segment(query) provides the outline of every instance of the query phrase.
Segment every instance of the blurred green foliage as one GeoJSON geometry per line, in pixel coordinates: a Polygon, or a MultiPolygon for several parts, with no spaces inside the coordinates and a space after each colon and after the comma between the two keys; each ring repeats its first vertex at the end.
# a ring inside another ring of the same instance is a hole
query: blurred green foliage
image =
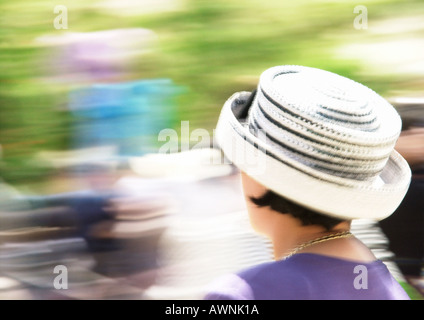
{"type": "Polygon", "coordinates": [[[154,13],[134,15],[123,15],[117,10],[103,10],[101,1],[68,1],[61,3],[49,0],[32,1],[26,0],[2,1],[0,6],[0,143],[3,147],[3,159],[0,175],[13,184],[45,177],[48,172],[35,164],[32,160],[39,150],[63,150],[68,149],[73,120],[67,109],[67,85],[48,80],[49,62],[51,51],[34,40],[43,35],[58,35],[68,32],[84,32],[122,28],[148,28],[157,34],[159,43],[154,56],[136,64],[134,72],[140,79],[153,77],[170,78],[176,83],[187,88],[187,92],[178,98],[175,127],[179,128],[179,120],[190,121],[190,129],[200,128],[213,129],[223,102],[235,91],[253,89],[261,72],[271,66],[285,64],[300,64],[329,70],[365,83],[382,94],[402,85],[406,79],[396,77],[384,78],[366,72],[362,63],[364,57],[358,56],[352,59],[339,57],[334,49],[351,41],[362,42],[372,41],[375,37],[366,30],[355,30],[353,23],[355,16],[352,9],[357,5],[366,5],[369,15],[369,22],[404,15],[415,14],[424,8],[421,0],[329,1],[227,0],[175,0],[177,6],[172,10],[160,10],[154,13]],[[67,5],[69,30],[56,30],[53,26],[54,15],[53,10],[57,4],[67,5]]]}

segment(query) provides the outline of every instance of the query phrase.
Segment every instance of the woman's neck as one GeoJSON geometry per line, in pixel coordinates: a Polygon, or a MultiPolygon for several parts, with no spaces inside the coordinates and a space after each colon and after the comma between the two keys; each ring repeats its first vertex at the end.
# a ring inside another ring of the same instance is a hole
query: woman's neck
{"type": "Polygon", "coordinates": [[[376,260],[372,252],[360,241],[353,236],[349,236],[343,233],[350,230],[350,222],[342,222],[330,230],[327,230],[323,227],[314,225],[312,226],[302,226],[294,217],[290,222],[289,215],[280,215],[284,221],[279,224],[275,221],[275,226],[270,236],[273,245],[274,257],[277,260],[283,259],[297,248],[300,249],[294,254],[307,253],[312,253],[330,256],[348,260],[352,260],[364,262],[370,262],[376,260]],[[314,240],[321,239],[326,236],[330,236],[328,240],[318,242],[314,243],[314,240]],[[304,247],[301,246],[311,242],[313,243],[304,247]]]}

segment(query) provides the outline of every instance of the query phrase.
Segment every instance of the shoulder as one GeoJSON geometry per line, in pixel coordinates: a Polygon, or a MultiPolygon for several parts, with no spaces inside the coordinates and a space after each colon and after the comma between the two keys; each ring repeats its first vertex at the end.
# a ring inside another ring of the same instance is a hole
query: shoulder
{"type": "Polygon", "coordinates": [[[212,282],[206,289],[206,294],[204,298],[206,300],[253,300],[254,296],[251,288],[249,284],[237,274],[230,274],[220,277],[212,282]]]}
{"type": "Polygon", "coordinates": [[[236,274],[228,275],[217,280],[209,288],[206,299],[213,300],[277,300],[340,299],[356,300],[361,299],[404,299],[408,297],[391,275],[386,266],[380,261],[369,263],[361,263],[324,256],[309,254],[300,254],[285,260],[265,263],[244,270],[236,274]],[[362,290],[363,284],[366,280],[366,290],[362,290]],[[361,269],[358,270],[357,266],[366,267],[361,269]]]}
{"type": "Polygon", "coordinates": [[[261,299],[265,292],[273,292],[272,287],[289,288],[300,285],[302,281],[297,277],[285,277],[286,274],[297,274],[296,268],[292,268],[292,264],[284,261],[277,261],[260,264],[243,270],[235,274],[231,274],[220,277],[211,283],[206,289],[207,294],[204,299],[211,300],[246,300],[261,299]]]}

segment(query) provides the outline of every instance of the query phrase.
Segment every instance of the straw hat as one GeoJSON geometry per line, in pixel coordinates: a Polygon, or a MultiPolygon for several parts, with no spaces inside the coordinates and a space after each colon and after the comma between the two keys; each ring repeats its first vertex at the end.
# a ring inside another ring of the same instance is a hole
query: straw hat
{"type": "Polygon", "coordinates": [[[333,73],[313,68],[298,66],[277,66],[262,72],[257,89],[254,93],[238,92],[228,99],[223,108],[216,129],[216,139],[228,159],[241,170],[269,189],[301,205],[327,215],[344,219],[363,218],[381,220],[393,213],[404,197],[409,186],[411,175],[408,163],[393,149],[401,131],[401,118],[393,107],[382,97],[363,85],[333,73]]]}

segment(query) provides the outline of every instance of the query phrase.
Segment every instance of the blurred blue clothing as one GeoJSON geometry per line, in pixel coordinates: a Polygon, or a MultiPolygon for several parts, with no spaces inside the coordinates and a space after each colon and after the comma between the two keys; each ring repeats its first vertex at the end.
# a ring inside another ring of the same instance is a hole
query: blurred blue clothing
{"type": "Polygon", "coordinates": [[[147,152],[157,140],[157,136],[162,129],[171,127],[175,112],[173,99],[182,90],[169,79],[147,79],[143,80],[119,83],[95,84],[74,90],[70,93],[69,102],[69,107],[76,119],[76,130],[74,138],[75,148],[113,145],[118,147],[120,156],[132,156],[141,155],[147,152]]]}

